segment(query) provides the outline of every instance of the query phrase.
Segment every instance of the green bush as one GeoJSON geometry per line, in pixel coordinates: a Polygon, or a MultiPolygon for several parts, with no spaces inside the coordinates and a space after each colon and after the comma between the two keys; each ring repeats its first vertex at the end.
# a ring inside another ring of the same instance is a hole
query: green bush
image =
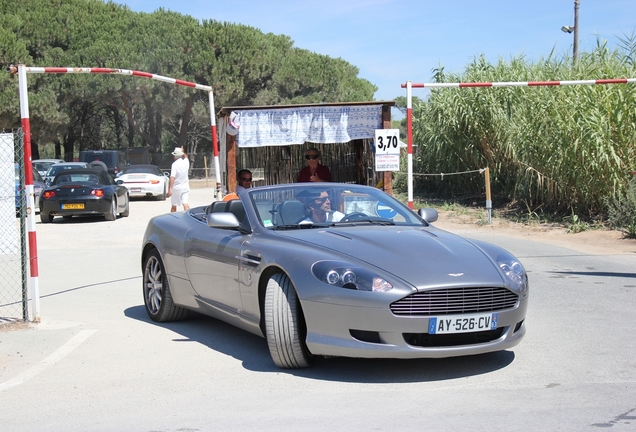
{"type": "Polygon", "coordinates": [[[607,205],[608,209],[608,220],[612,228],[619,229],[628,238],[636,238],[636,175],[630,181],[627,189],[624,193],[613,199],[608,201],[607,205]]]}

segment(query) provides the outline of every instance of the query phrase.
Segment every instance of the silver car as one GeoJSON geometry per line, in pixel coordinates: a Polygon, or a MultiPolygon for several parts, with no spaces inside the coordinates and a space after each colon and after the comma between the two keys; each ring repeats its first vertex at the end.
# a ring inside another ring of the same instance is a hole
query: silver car
{"type": "Polygon", "coordinates": [[[273,361],[281,368],[308,367],[316,356],[337,356],[367,358],[436,358],[478,354],[508,349],[518,344],[524,336],[529,287],[527,275],[521,263],[507,251],[493,245],[460,237],[430,225],[438,219],[435,209],[421,209],[418,214],[386,193],[372,187],[335,183],[300,183],[239,190],[239,200],[220,201],[179,213],[169,213],[152,218],[145,232],[141,257],[144,305],[151,320],[162,322],[187,318],[190,311],[206,314],[266,338],[273,361]]]}

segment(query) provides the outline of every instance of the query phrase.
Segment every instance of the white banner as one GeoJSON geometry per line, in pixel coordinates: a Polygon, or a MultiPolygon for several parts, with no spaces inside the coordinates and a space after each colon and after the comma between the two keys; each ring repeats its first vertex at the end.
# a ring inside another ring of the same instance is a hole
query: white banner
{"type": "Polygon", "coordinates": [[[19,254],[19,231],[17,228],[16,220],[15,195],[16,191],[15,187],[14,148],[14,137],[13,133],[0,133],[0,226],[5,227],[15,227],[15,229],[6,229],[0,239],[0,254],[19,254]]]}

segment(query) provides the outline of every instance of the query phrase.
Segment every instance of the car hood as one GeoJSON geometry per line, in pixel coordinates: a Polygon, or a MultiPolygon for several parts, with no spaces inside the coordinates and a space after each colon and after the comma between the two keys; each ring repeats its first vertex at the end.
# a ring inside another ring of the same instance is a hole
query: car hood
{"type": "Polygon", "coordinates": [[[335,253],[348,255],[397,276],[420,289],[431,287],[456,286],[500,286],[504,283],[501,274],[491,259],[479,248],[468,240],[445,231],[434,228],[412,227],[372,227],[302,229],[293,231],[277,231],[280,235],[290,237],[315,247],[331,250],[335,253]]]}

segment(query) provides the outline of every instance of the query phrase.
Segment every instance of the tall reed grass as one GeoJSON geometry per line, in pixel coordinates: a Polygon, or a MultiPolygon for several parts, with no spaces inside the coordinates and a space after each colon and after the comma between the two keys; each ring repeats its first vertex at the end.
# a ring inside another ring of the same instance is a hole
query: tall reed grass
{"type": "MultiPolygon", "coordinates": [[[[448,173],[490,167],[493,192],[498,199],[520,202],[526,208],[538,208],[590,216],[606,213],[608,199],[624,192],[636,164],[636,84],[534,87],[433,89],[427,99],[413,107],[413,142],[418,146],[414,158],[414,172],[419,173],[448,173]]],[[[438,82],[476,82],[574,80],[636,77],[636,39],[632,37],[623,40],[623,45],[612,51],[604,43],[598,42],[595,51],[581,54],[574,67],[569,57],[557,58],[553,53],[533,65],[520,56],[491,65],[483,56],[477,58],[460,74],[447,74],[442,67],[434,71],[434,80],[438,82]]],[[[456,195],[483,194],[483,181],[472,176],[416,177],[416,190],[456,195]]]]}

